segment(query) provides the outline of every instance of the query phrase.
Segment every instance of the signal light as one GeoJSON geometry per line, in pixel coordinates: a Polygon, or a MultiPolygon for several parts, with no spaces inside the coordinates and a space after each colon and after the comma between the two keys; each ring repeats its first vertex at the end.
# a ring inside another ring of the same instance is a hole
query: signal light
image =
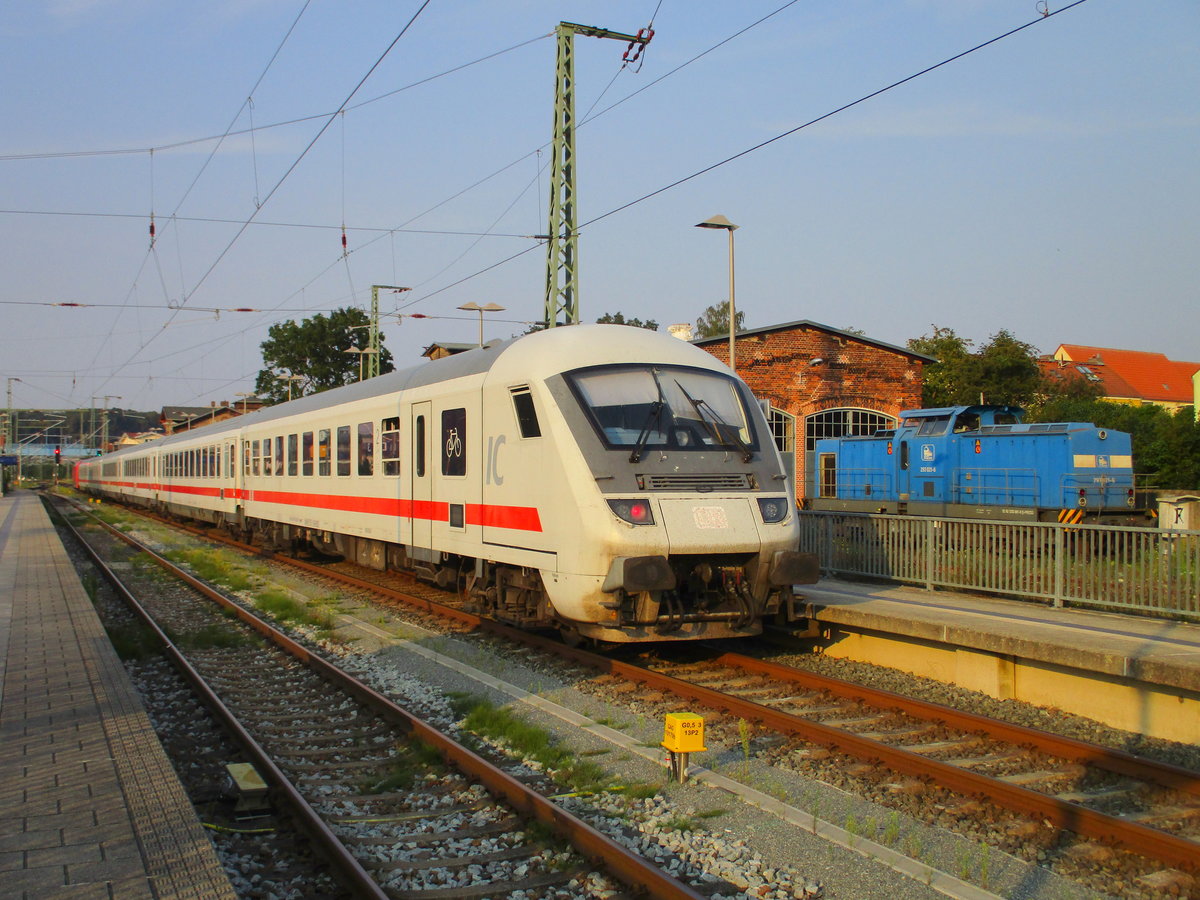
{"type": "Polygon", "coordinates": [[[56,445],[54,451],[55,459],[55,463],[58,464],[60,460],[61,455],[61,451],[60,446],[56,445]]]}

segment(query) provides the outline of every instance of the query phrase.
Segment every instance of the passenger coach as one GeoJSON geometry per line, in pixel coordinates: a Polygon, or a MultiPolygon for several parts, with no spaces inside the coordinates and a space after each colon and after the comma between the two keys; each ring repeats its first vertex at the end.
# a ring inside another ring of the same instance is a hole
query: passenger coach
{"type": "Polygon", "coordinates": [[[83,463],[76,470],[79,488],[223,526],[275,549],[333,552],[373,568],[408,569],[445,587],[458,587],[499,618],[529,627],[554,626],[570,637],[622,642],[757,634],[765,616],[791,617],[792,584],[816,580],[816,559],[798,553],[794,497],[761,411],[746,386],[710,355],[674,338],[631,327],[596,325],[551,329],[297,400],[83,463]]]}

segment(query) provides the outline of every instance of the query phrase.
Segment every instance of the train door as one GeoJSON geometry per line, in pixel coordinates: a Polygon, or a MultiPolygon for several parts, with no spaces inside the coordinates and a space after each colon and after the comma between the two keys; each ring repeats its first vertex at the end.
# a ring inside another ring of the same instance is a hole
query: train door
{"type": "Polygon", "coordinates": [[[899,443],[899,457],[897,471],[897,499],[901,501],[909,500],[910,482],[910,442],[902,439],[899,443]]]}
{"type": "Polygon", "coordinates": [[[432,473],[433,463],[430,452],[431,442],[431,402],[427,401],[413,404],[411,413],[412,419],[410,433],[412,437],[411,476],[411,506],[410,519],[412,548],[431,548],[433,519],[432,510],[432,473]]]}
{"type": "Polygon", "coordinates": [[[819,457],[818,469],[819,473],[819,498],[834,498],[838,497],[837,470],[837,458],[835,453],[822,453],[819,457]]]}

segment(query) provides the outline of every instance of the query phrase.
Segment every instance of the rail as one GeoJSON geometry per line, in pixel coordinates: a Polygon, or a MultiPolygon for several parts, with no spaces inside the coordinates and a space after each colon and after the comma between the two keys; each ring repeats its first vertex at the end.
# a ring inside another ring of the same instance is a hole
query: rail
{"type": "Polygon", "coordinates": [[[921,585],[929,589],[948,588],[1048,601],[1057,606],[1078,605],[1200,619],[1200,531],[1043,523],[1020,523],[873,514],[800,511],[800,551],[816,553],[826,574],[871,577],[921,585]]]}

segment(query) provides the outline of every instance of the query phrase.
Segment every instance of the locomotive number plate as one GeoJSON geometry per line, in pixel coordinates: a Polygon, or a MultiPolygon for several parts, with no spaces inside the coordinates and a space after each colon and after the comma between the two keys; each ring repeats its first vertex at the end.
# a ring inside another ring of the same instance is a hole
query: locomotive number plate
{"type": "Polygon", "coordinates": [[[729,529],[729,524],[725,509],[721,507],[706,506],[693,508],[693,520],[698,529],[729,529]]]}

